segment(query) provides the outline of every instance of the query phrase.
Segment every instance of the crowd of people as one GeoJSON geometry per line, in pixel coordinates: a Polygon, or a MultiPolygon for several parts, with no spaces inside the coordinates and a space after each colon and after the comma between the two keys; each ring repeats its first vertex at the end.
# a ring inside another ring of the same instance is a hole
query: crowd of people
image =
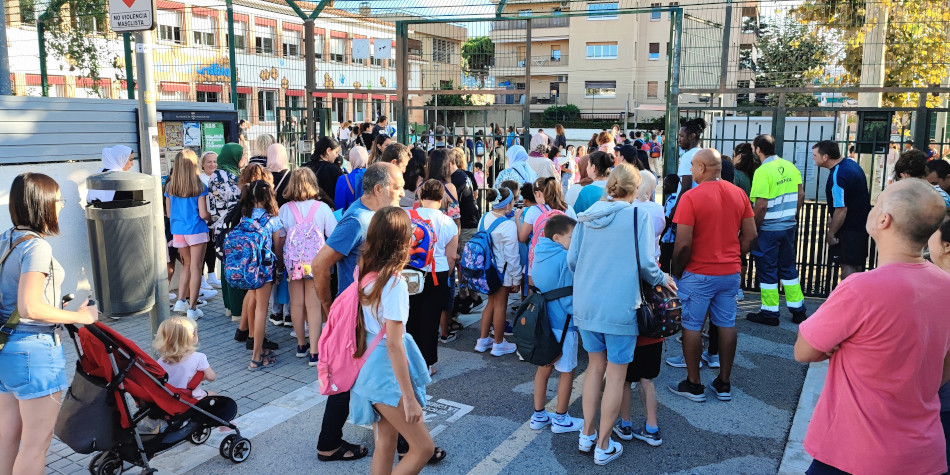
{"type": "MultiPolygon", "coordinates": [[[[169,296],[177,316],[162,323],[153,346],[173,385],[185,384],[201,372],[208,381],[216,379],[207,356],[197,351],[199,308],[219,285],[227,315],[237,324],[234,339],[250,351],[248,371],[279,365],[266,322],[291,328],[300,362],[318,367],[324,321],[350,288],[361,310],[351,333],[365,362],[351,389],[329,394],[316,449],[320,461],[357,460],[371,449],[342,439],[346,421],[374,426],[373,473],[390,473],[396,454],[400,473],[413,473],[449,455],[434,443],[422,419],[426,387],[439,367],[439,347],[458,339],[458,314],[482,308],[474,351],[513,359],[519,347],[511,340],[510,297],[570,289],[545,303],[546,316],[562,351],[557,361],[536,368],[532,411],[525,411],[531,429],[578,434],[578,449],[603,466],[620,457],[625,447],[612,438],[662,445],[654,380],[661,371],[664,339],[643,336],[637,318],[644,289],[663,287],[683,301],[681,356],[665,359],[668,366],[687,369],[682,380],[667,387],[672,394],[697,402],[732,399],[732,369],[737,347],[736,313],[751,256],[761,292],[760,308],[745,319],[768,326],[780,325],[780,287],[793,324],[801,324],[794,357],[804,362],[831,358],[828,380],[804,445],[816,459],[808,474],[909,470],[914,473],[943,473],[947,468],[939,422],[950,428],[950,389],[941,386],[950,376],[950,321],[934,296],[950,284],[948,163],[912,149],[902,153],[894,166],[895,184],[885,189],[872,209],[865,171],[830,140],[813,146],[813,163],[830,171],[825,189],[829,215],[823,239],[844,280],[826,302],[809,318],[796,266],[798,224],[804,200],[802,177],[796,165],[778,156],[774,138],[766,134],[734,147],[732,158],[703,145],[704,119],[687,120],[675,138],[681,151],[676,174],[658,177],[664,134],[603,130],[582,146],[569,145],[560,124],[551,136],[539,129],[524,146],[513,128],[492,127],[453,141],[452,131],[437,125],[410,147],[393,140],[385,116],[374,124],[343,124],[338,135],[319,138],[309,161],[290,171],[286,147],[264,134],[248,150],[233,142],[200,158],[188,149],[177,154],[164,191],[167,220],[169,279],[178,272],[178,294],[169,296]],[[588,353],[581,417],[571,417],[568,409],[580,348],[588,353]],[[555,369],[559,374],[556,410],[548,412],[547,382],[555,369]],[[635,388],[643,402],[643,421],[632,421],[631,398],[635,388]],[[878,248],[877,269],[864,273],[871,238],[878,248]],[[707,388],[700,379],[702,364],[719,370],[707,388]],[[934,265],[925,262],[921,251],[927,246],[934,265]]],[[[10,213],[15,226],[0,238],[0,315],[11,329],[0,361],[0,473],[43,464],[61,391],[66,388],[65,360],[55,327],[64,323],[86,324],[97,320],[96,307],[84,304],[76,313],[57,309],[63,272],[44,237],[56,234],[63,201],[56,182],[40,173],[18,175],[11,186],[10,213]],[[37,366],[36,355],[52,357],[53,365],[37,366]]],[[[128,170],[132,149],[112,147],[103,151],[103,170],[128,170]]],[[[88,202],[128,199],[91,193],[88,202]]],[[[210,394],[195,386],[195,398],[210,394]]]]}

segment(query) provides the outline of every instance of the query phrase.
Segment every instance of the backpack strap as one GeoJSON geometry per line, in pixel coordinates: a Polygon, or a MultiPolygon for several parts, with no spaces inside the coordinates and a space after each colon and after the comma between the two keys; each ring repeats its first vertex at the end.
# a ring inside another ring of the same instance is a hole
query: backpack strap
{"type": "MultiPolygon", "coordinates": [[[[9,337],[20,322],[20,315],[16,306],[12,313],[0,328],[0,351],[4,347],[9,337]]],[[[15,241],[12,240],[13,230],[11,230],[11,241],[10,246],[0,259],[0,270],[15,248],[19,245],[35,238],[41,238],[38,234],[32,232],[19,238],[15,241]]],[[[49,268],[52,274],[52,261],[49,268]]]]}
{"type": "MultiPolygon", "coordinates": [[[[431,244],[433,245],[438,242],[438,237],[434,232],[434,228],[432,225],[431,221],[422,218],[418,213],[417,209],[414,208],[407,211],[411,218],[417,220],[427,223],[432,228],[433,232],[430,238],[432,240],[431,244]]],[[[434,252],[428,252],[425,265],[430,267],[430,272],[433,278],[433,284],[437,286],[439,285],[435,268],[434,252]]]]}
{"type": "Polygon", "coordinates": [[[349,177],[352,173],[345,175],[344,179],[349,189],[350,193],[354,195],[355,197],[355,191],[353,186],[350,182],[349,177]]]}
{"type": "Polygon", "coordinates": [[[510,220],[508,218],[503,216],[504,217],[500,217],[493,222],[489,227],[487,231],[489,235],[489,239],[491,238],[491,234],[495,229],[498,226],[503,222],[510,220]]]}
{"type": "Polygon", "coordinates": [[[316,212],[320,206],[322,202],[318,200],[314,200],[316,201],[312,204],[305,221],[303,221],[308,223],[312,222],[315,216],[316,212]]]}
{"type": "Polygon", "coordinates": [[[555,300],[569,296],[571,296],[573,292],[573,286],[566,286],[546,292],[545,291],[542,295],[546,301],[550,301],[555,300]]]}
{"type": "Polygon", "coordinates": [[[298,206],[297,202],[291,202],[289,207],[297,223],[301,223],[303,222],[303,218],[302,214],[299,209],[298,206]]]}
{"type": "Polygon", "coordinates": [[[458,199],[448,190],[446,185],[447,184],[443,183],[443,187],[447,195],[451,198],[454,203],[459,203],[458,199]]]}

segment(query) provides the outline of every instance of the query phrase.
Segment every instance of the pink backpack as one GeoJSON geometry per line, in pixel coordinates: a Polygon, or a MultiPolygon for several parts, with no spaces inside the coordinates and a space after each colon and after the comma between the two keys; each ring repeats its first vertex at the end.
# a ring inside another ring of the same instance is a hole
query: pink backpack
{"type": "Polygon", "coordinates": [[[544,236],[544,227],[548,219],[556,215],[564,215],[565,213],[561,211],[553,209],[548,209],[539,216],[533,225],[532,236],[529,246],[528,263],[529,272],[533,265],[533,261],[535,256],[535,248],[541,236],[544,236]]]}
{"type": "Polygon", "coordinates": [[[310,264],[325,243],[323,233],[314,222],[314,217],[322,202],[316,201],[311,206],[306,218],[302,217],[297,202],[290,202],[289,207],[294,216],[296,223],[287,234],[284,246],[284,261],[290,280],[300,280],[306,277],[313,277],[310,268],[310,264]]]}
{"type": "MultiPolygon", "coordinates": [[[[385,324],[382,329],[367,347],[365,353],[359,358],[354,357],[357,348],[356,333],[357,318],[364,318],[359,305],[357,286],[358,269],[354,269],[354,282],[349,286],[336,298],[331,306],[326,324],[322,331],[318,344],[318,352],[320,356],[317,366],[321,395],[331,395],[346,392],[352,388],[366,360],[385,335],[385,324]]],[[[366,275],[362,282],[362,288],[374,281],[378,275],[374,272],[366,275]]]]}

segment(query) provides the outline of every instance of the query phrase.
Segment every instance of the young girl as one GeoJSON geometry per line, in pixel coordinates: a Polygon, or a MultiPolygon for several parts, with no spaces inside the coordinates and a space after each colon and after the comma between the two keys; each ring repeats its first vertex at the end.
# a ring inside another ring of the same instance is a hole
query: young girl
{"type": "Polygon", "coordinates": [[[476,182],[478,188],[485,188],[485,180],[483,166],[482,162],[476,162],[474,165],[474,170],[475,170],[474,174],[476,182]]]}
{"type": "Polygon", "coordinates": [[[206,354],[196,351],[198,346],[197,324],[194,320],[184,317],[176,316],[161,322],[152,345],[159,356],[158,363],[169,374],[168,383],[174,387],[184,389],[191,387],[193,397],[200,399],[213,393],[198,388],[198,384],[191,384],[198,371],[203,373],[202,381],[215,381],[216,375],[209,363],[206,354]]]}
{"type": "MultiPolygon", "coordinates": [[[[408,254],[413,228],[406,212],[396,207],[386,207],[376,212],[369,225],[358,266],[359,280],[363,285],[359,292],[363,318],[357,320],[356,332],[357,348],[354,357],[363,357],[369,343],[382,331],[385,335],[367,358],[350,392],[350,417],[354,424],[374,424],[376,444],[370,473],[418,473],[434,455],[436,450],[424,422],[422,407],[426,402],[425,387],[430,381],[425,361],[412,337],[405,330],[409,312],[408,285],[398,274],[408,262],[408,254]],[[392,466],[399,433],[409,442],[409,450],[393,470],[392,466]]],[[[445,452],[440,450],[439,459],[444,458],[445,452]]]]}
{"type": "Polygon", "coordinates": [[[521,259],[518,244],[518,231],[514,222],[505,216],[513,209],[514,196],[508,188],[503,187],[498,190],[490,189],[486,192],[493,211],[482,216],[479,229],[489,229],[496,220],[504,220],[490,234],[497,268],[504,273],[502,287],[489,296],[489,300],[482,313],[480,337],[476,342],[475,351],[484,352],[491,348],[492,356],[502,356],[516,351],[516,345],[505,340],[503,331],[496,331],[493,339],[489,337],[490,327],[498,329],[505,327],[507,303],[509,293],[518,291],[521,283],[522,271],[521,259]]]}
{"type": "MultiPolygon", "coordinates": [[[[277,273],[283,273],[283,248],[280,233],[281,225],[272,185],[263,179],[244,185],[239,205],[243,218],[259,223],[265,236],[264,246],[271,247],[275,255],[275,269],[277,273]]],[[[258,289],[248,290],[245,300],[245,306],[249,329],[254,338],[251,361],[248,369],[253,371],[265,366],[273,365],[277,362],[272,350],[263,349],[268,306],[272,288],[273,276],[268,276],[264,285],[258,289]]]]}
{"type": "Polygon", "coordinates": [[[332,208],[318,200],[318,188],[315,175],[309,168],[301,167],[292,172],[283,197],[290,201],[281,207],[278,214],[283,226],[279,234],[284,241],[284,255],[286,267],[290,281],[290,312],[297,341],[297,358],[309,356],[309,366],[316,366],[317,360],[316,351],[322,325],[321,306],[316,293],[309,267],[311,262],[322,245],[336,227],[337,221],[333,214],[332,208]],[[302,222],[311,216],[310,225],[301,228],[320,235],[295,234],[288,239],[288,235],[302,222]],[[305,339],[304,322],[310,327],[309,342],[305,339]]]}
{"type": "Polygon", "coordinates": [[[175,312],[187,312],[188,318],[197,319],[204,314],[197,308],[205,250],[209,237],[206,221],[210,219],[206,200],[208,190],[199,177],[198,160],[196,154],[187,148],[178,153],[165,192],[165,205],[167,216],[170,221],[170,230],[173,236],[172,245],[179,250],[182,266],[179,278],[179,298],[174,307],[175,312]]]}

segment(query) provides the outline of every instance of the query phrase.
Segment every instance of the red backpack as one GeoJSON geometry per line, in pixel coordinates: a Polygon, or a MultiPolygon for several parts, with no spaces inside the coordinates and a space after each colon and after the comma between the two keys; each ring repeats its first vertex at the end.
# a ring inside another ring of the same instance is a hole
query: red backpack
{"type": "Polygon", "coordinates": [[[413,228],[412,241],[410,246],[408,266],[419,270],[431,272],[435,285],[439,285],[435,273],[435,263],[434,259],[435,251],[435,247],[438,239],[431,221],[422,218],[414,208],[408,211],[413,228]]]}
{"type": "MultiPolygon", "coordinates": [[[[364,318],[360,308],[358,293],[358,269],[354,269],[354,282],[343,291],[334,301],[330,309],[327,322],[318,341],[319,360],[317,366],[321,395],[331,395],[349,391],[353,386],[365,361],[385,335],[385,324],[360,358],[353,357],[357,349],[356,332],[356,323],[358,318],[364,318]]],[[[377,274],[373,272],[365,276],[361,283],[363,287],[376,280],[377,274]]]]}
{"type": "Polygon", "coordinates": [[[528,271],[530,276],[530,269],[532,268],[535,255],[535,248],[541,236],[544,236],[544,227],[548,219],[556,215],[564,215],[565,213],[561,211],[553,209],[549,209],[541,214],[534,223],[532,232],[532,236],[529,247],[528,262],[528,271]]]}

